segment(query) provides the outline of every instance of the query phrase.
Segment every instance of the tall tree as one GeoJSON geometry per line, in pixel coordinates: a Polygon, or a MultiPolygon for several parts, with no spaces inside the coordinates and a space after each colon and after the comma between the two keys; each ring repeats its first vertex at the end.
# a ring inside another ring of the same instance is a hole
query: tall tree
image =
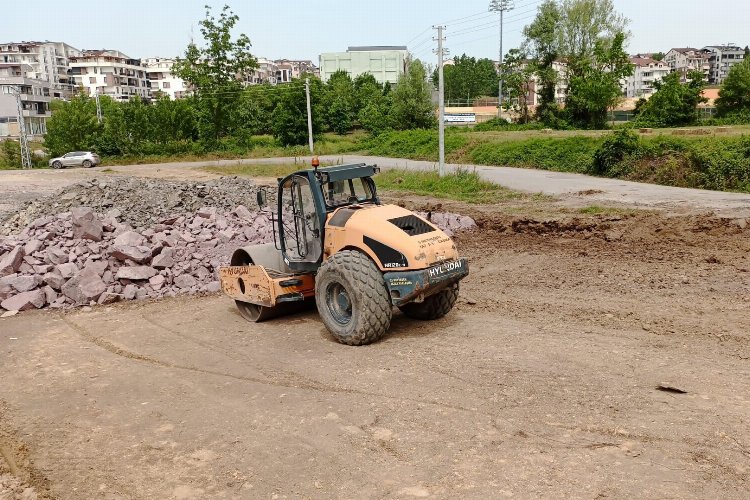
{"type": "MultiPolygon", "coordinates": [[[[499,76],[494,62],[488,59],[478,59],[465,55],[454,57],[453,63],[444,66],[444,75],[446,100],[471,100],[481,96],[497,95],[499,76]]],[[[438,83],[438,74],[436,68],[432,74],[432,82],[435,87],[438,83]]]]}
{"type": "Polygon", "coordinates": [[[258,67],[257,62],[250,52],[251,42],[245,34],[240,34],[236,39],[232,40],[232,31],[240,18],[225,5],[217,18],[213,15],[210,7],[206,5],[206,17],[198,23],[205,45],[199,46],[192,42],[187,47],[184,58],[178,59],[172,70],[174,74],[189,83],[196,94],[200,115],[201,135],[204,140],[214,141],[229,133],[232,125],[229,120],[234,103],[243,88],[239,78],[258,67]]]}
{"type": "MultiPolygon", "coordinates": [[[[279,101],[272,115],[272,127],[275,138],[283,145],[305,145],[308,141],[308,131],[306,101],[306,96],[304,86],[301,80],[295,80],[281,88],[279,101]]],[[[310,78],[311,110],[313,135],[316,139],[323,132],[324,120],[324,107],[323,103],[325,92],[322,82],[316,78],[310,78]]]]}
{"type": "Polygon", "coordinates": [[[611,42],[603,39],[597,41],[592,56],[576,59],[571,62],[570,81],[566,103],[566,110],[573,122],[582,127],[600,129],[606,127],[606,118],[608,110],[616,105],[622,97],[620,81],[633,73],[633,67],[624,49],[625,35],[621,33],[616,35],[611,42]]]}
{"type": "Polygon", "coordinates": [[[505,92],[508,98],[504,108],[513,111],[517,116],[518,123],[528,123],[531,119],[528,102],[528,98],[532,87],[533,68],[526,61],[526,57],[524,53],[517,49],[511,49],[504,60],[503,67],[503,73],[505,76],[505,92]]]}
{"type": "Polygon", "coordinates": [[[652,58],[657,61],[663,61],[665,57],[665,53],[661,52],[657,52],[653,54],[652,53],[652,58]]]}
{"type": "Polygon", "coordinates": [[[638,108],[638,116],[637,121],[645,125],[655,127],[670,127],[691,125],[698,121],[697,105],[708,101],[701,95],[705,86],[703,72],[695,71],[688,74],[688,81],[684,85],[680,81],[681,77],[679,73],[670,73],[660,81],[653,83],[657,91],[638,108]]]}
{"type": "Polygon", "coordinates": [[[524,29],[525,42],[524,49],[532,56],[531,67],[537,77],[539,101],[537,109],[537,117],[541,122],[550,123],[553,119],[558,109],[555,98],[555,92],[558,80],[558,75],[552,64],[560,57],[560,39],[559,35],[562,18],[562,13],[557,3],[552,0],[546,0],[538,9],[537,15],[533,22],[524,29]]]}
{"type": "Polygon", "coordinates": [[[742,113],[750,113],[750,56],[740,63],[733,65],[719,92],[719,97],[716,102],[717,111],[720,116],[725,116],[742,113]]]}
{"type": "Polygon", "coordinates": [[[583,59],[592,57],[598,45],[607,44],[613,42],[616,36],[622,34],[627,39],[629,35],[627,28],[629,20],[616,11],[613,0],[563,0],[561,6],[561,25],[559,30],[561,54],[568,59],[583,59]]]}
{"type": "Polygon", "coordinates": [[[45,137],[45,146],[52,156],[57,156],[72,151],[93,149],[100,126],[97,120],[96,105],[93,99],[82,93],[74,96],[69,102],[53,100],[52,105],[52,115],[47,124],[47,133],[45,137]]]}
{"type": "Polygon", "coordinates": [[[342,70],[338,70],[331,75],[327,84],[326,115],[327,121],[329,128],[338,134],[342,135],[348,132],[352,129],[354,120],[356,116],[356,110],[355,91],[354,84],[348,72],[342,70]]]}
{"type": "Polygon", "coordinates": [[[398,84],[390,94],[392,101],[390,120],[393,128],[401,130],[433,127],[436,123],[435,109],[432,103],[431,88],[427,81],[426,71],[422,63],[418,59],[411,62],[406,73],[400,76],[398,84]]]}

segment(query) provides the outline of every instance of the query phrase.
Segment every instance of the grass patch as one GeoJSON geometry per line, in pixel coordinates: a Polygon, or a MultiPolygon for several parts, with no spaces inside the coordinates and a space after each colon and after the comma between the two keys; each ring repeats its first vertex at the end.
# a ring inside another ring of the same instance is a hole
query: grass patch
{"type": "Polygon", "coordinates": [[[482,179],[476,172],[462,170],[440,177],[436,171],[415,171],[395,169],[382,171],[375,179],[378,189],[385,191],[397,191],[416,195],[455,200],[471,203],[482,204],[488,204],[511,199],[516,199],[524,196],[519,193],[482,179]]]}
{"type": "Polygon", "coordinates": [[[239,176],[258,177],[275,178],[284,177],[296,171],[307,168],[305,165],[297,164],[277,164],[269,163],[267,164],[250,164],[227,166],[211,166],[203,167],[202,170],[212,173],[228,176],[239,176]]]}

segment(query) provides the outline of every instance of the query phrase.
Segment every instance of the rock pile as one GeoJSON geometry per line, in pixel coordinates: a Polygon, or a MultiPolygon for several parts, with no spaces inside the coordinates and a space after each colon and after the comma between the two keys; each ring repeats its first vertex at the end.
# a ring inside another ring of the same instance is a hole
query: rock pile
{"type": "Polygon", "coordinates": [[[0,240],[0,307],[8,311],[20,311],[47,306],[57,308],[110,303],[122,299],[157,298],[187,293],[211,293],[220,291],[217,269],[229,260],[232,251],[239,246],[272,241],[272,228],[266,217],[239,204],[232,212],[221,212],[214,207],[201,207],[193,217],[173,216],[162,219],[145,230],[137,231],[126,221],[118,208],[101,215],[86,207],[78,207],[54,216],[43,216],[33,221],[18,234],[0,240]]]}
{"type": "Polygon", "coordinates": [[[0,226],[0,234],[8,235],[18,232],[34,220],[44,215],[61,213],[80,206],[92,208],[95,212],[104,213],[114,208],[122,210],[121,220],[136,228],[145,229],[162,219],[175,214],[186,215],[194,213],[203,206],[215,207],[222,212],[230,211],[239,205],[255,205],[257,187],[252,180],[238,177],[225,177],[203,182],[190,182],[113,176],[83,181],[64,188],[54,194],[32,202],[21,212],[10,217],[0,226]]]}
{"type": "MultiPolygon", "coordinates": [[[[254,200],[255,186],[250,180],[225,178],[203,184],[122,178],[103,181],[93,180],[74,185],[52,196],[35,201],[6,223],[5,229],[19,228],[11,235],[0,238],[0,311],[14,312],[45,307],[66,308],[110,303],[121,300],[154,299],[182,294],[214,293],[220,291],[218,268],[228,263],[233,251],[242,246],[271,242],[273,238],[270,220],[258,211],[249,209],[238,200],[254,200]]],[[[455,214],[432,213],[424,215],[449,234],[475,226],[473,219],[455,214]]]]}

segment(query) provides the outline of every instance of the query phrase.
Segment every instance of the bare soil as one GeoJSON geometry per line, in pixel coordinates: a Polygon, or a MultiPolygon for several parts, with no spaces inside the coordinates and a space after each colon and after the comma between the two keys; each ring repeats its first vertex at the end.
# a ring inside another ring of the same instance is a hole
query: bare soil
{"type": "MultiPolygon", "coordinates": [[[[543,199],[483,207],[401,196],[397,201],[414,209],[440,208],[475,216],[480,229],[457,237],[460,251],[470,258],[471,274],[463,283],[458,307],[443,320],[422,323],[397,314],[390,334],[377,344],[356,349],[335,343],[313,311],[260,324],[243,321],[231,301],[221,296],[123,304],[70,313],[37,312],[0,320],[0,443],[14,458],[18,472],[42,498],[413,498],[530,498],[747,498],[750,476],[750,232],[734,220],[698,214],[678,215],[617,209],[590,216],[543,199]]],[[[0,476],[9,470],[0,459],[0,476]]]]}

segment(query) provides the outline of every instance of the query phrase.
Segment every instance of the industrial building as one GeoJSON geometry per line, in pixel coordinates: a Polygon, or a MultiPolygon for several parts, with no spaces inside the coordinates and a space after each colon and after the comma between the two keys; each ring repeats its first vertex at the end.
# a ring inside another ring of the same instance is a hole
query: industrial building
{"type": "Polygon", "coordinates": [[[360,47],[349,47],[346,52],[325,53],[320,55],[320,76],[325,83],[335,71],[343,70],[350,74],[353,79],[362,74],[369,73],[381,84],[389,83],[393,84],[397,83],[400,76],[406,72],[410,60],[410,56],[406,46],[364,46],[360,47]]]}

